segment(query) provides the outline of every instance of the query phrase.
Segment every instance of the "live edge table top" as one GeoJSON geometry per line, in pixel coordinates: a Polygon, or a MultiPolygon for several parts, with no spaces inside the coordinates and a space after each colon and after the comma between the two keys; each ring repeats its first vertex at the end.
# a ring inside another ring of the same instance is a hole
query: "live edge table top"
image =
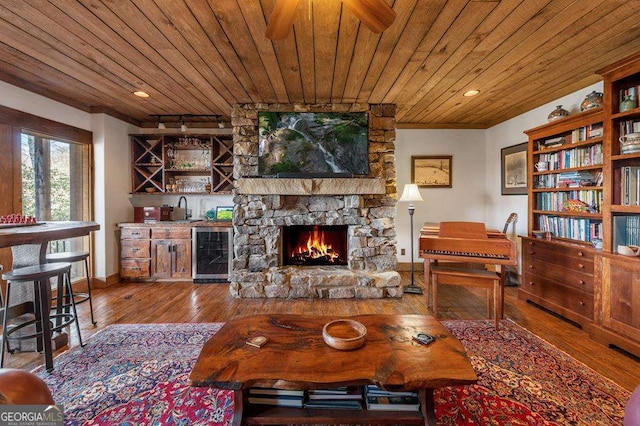
{"type": "Polygon", "coordinates": [[[255,386],[285,389],[310,389],[323,387],[374,384],[391,391],[430,389],[446,386],[472,384],[478,381],[463,346],[446,328],[430,315],[374,315],[349,316],[367,327],[366,343],[361,348],[350,351],[337,350],[327,346],[322,337],[322,328],[327,322],[340,318],[324,316],[286,315],[260,315],[231,319],[205,344],[189,378],[193,386],[208,386],[225,389],[240,390],[255,386]],[[427,346],[415,342],[411,337],[421,331],[436,336],[436,341],[427,346]],[[263,335],[270,340],[261,349],[246,344],[247,339],[263,335]]]}

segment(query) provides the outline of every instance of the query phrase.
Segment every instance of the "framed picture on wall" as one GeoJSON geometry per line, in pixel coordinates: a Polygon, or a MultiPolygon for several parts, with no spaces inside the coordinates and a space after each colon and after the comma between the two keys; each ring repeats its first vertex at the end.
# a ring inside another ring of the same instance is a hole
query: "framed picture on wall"
{"type": "Polygon", "coordinates": [[[501,149],[501,177],[502,195],[527,195],[527,142],[526,142],[501,149]]]}
{"type": "Polygon", "coordinates": [[[411,156],[412,169],[412,182],[423,188],[452,188],[452,156],[411,156]]]}

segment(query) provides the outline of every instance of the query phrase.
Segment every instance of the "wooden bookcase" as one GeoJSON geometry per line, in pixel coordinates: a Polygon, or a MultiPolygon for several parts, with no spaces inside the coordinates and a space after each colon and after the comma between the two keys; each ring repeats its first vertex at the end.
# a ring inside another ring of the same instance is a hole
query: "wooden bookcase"
{"type": "Polygon", "coordinates": [[[525,131],[529,138],[528,153],[529,210],[529,233],[535,230],[548,231],[552,238],[589,243],[595,238],[602,238],[603,170],[603,113],[601,108],[596,108],[525,131]]]}
{"type": "Polygon", "coordinates": [[[529,136],[528,158],[529,164],[528,236],[523,239],[523,283],[519,290],[519,297],[539,304],[575,322],[587,330],[593,338],[607,345],[614,345],[640,357],[640,257],[618,255],[618,245],[639,245],[640,238],[640,143],[622,150],[620,137],[629,133],[640,133],[640,105],[637,100],[640,90],[640,53],[603,69],[598,73],[603,76],[603,107],[585,111],[524,132],[529,136]],[[602,154],[600,163],[586,164],[580,163],[558,166],[549,166],[547,171],[536,171],[534,163],[555,160],[554,154],[564,157],[571,148],[591,148],[600,146],[602,154]],[[601,174],[601,182],[586,186],[579,184],[575,193],[572,188],[560,187],[553,177],[559,173],[556,167],[563,172],[584,171],[601,174]],[[560,221],[578,223],[578,232],[566,234],[554,228],[545,239],[534,238],[534,232],[551,219],[560,221]],[[563,198],[565,193],[574,195],[587,204],[587,212],[563,208],[561,203],[553,202],[563,198]],[[579,140],[573,138],[578,128],[597,128],[602,125],[602,136],[597,132],[579,140]],[[595,250],[589,242],[595,238],[602,238],[602,250],[595,250]],[[635,103],[621,108],[622,99],[632,96],[635,103]],[[544,142],[555,139],[563,141],[552,147],[544,142]],[[590,200],[599,197],[600,203],[590,208],[590,200]]]}
{"type": "Polygon", "coordinates": [[[640,356],[640,282],[640,258],[617,254],[619,245],[637,245],[640,241],[640,202],[637,195],[638,191],[637,170],[640,170],[640,146],[624,150],[619,139],[622,135],[635,132],[640,134],[640,110],[638,102],[638,96],[640,89],[640,53],[600,70],[604,80],[604,121],[606,154],[604,170],[605,176],[603,222],[605,231],[604,248],[597,266],[595,293],[595,323],[591,329],[591,335],[606,344],[614,345],[640,356]],[[622,111],[620,105],[624,96],[629,94],[633,95],[633,105],[622,111]],[[633,171],[625,176],[627,170],[633,171]]]}
{"type": "Polygon", "coordinates": [[[546,231],[546,237],[542,239],[530,237],[523,238],[522,255],[523,277],[518,296],[547,308],[586,328],[592,323],[594,315],[594,251],[591,240],[603,238],[604,162],[603,108],[594,108],[569,117],[551,122],[525,132],[528,136],[528,230],[531,237],[535,231],[546,231]]]}
{"type": "Polygon", "coordinates": [[[130,135],[132,151],[132,193],[143,194],[160,194],[164,193],[187,194],[230,194],[233,188],[233,143],[232,134],[203,135],[178,134],[162,135],[153,134],[145,135],[130,135]]]}

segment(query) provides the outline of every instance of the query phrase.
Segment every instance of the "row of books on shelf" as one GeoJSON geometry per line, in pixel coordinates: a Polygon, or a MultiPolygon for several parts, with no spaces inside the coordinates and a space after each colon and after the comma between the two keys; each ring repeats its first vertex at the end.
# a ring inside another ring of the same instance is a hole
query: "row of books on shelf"
{"type": "Polygon", "coordinates": [[[582,167],[597,165],[601,165],[603,161],[603,152],[601,144],[575,148],[574,148],[552,153],[543,153],[539,155],[539,161],[549,163],[549,170],[555,170],[567,168],[582,167]]]}
{"type": "Polygon", "coordinates": [[[634,166],[621,167],[621,205],[633,205],[635,206],[640,205],[640,167],[634,166]]]}
{"type": "Polygon", "coordinates": [[[537,175],[536,188],[569,188],[589,186],[601,186],[603,182],[603,176],[602,171],[590,172],[592,171],[574,171],[570,172],[562,172],[554,174],[537,175]]]}
{"type": "Polygon", "coordinates": [[[630,133],[640,133],[640,120],[624,120],[619,123],[620,127],[620,136],[626,135],[630,133]]]}
{"type": "Polygon", "coordinates": [[[596,138],[601,138],[603,135],[603,123],[595,123],[572,130],[570,134],[551,137],[537,142],[537,150],[561,146],[567,144],[585,141],[596,138]]]}
{"type": "Polygon", "coordinates": [[[603,200],[603,194],[602,190],[572,190],[574,191],[554,192],[544,192],[536,193],[536,210],[542,210],[560,212],[589,213],[601,213],[601,208],[603,200]]]}
{"type": "Polygon", "coordinates": [[[602,239],[603,226],[601,221],[596,221],[588,219],[555,216],[551,215],[542,215],[538,217],[539,230],[549,232],[555,237],[571,239],[588,242],[594,239],[602,239]]]}
{"type": "Polygon", "coordinates": [[[248,398],[250,404],[305,408],[335,409],[362,410],[364,405],[369,410],[394,411],[419,411],[420,407],[418,396],[416,392],[388,392],[374,385],[345,387],[308,390],[287,390],[268,388],[250,388],[248,398]]]}
{"type": "Polygon", "coordinates": [[[614,248],[620,245],[640,245],[640,215],[621,215],[613,217],[613,246],[614,248]]]}

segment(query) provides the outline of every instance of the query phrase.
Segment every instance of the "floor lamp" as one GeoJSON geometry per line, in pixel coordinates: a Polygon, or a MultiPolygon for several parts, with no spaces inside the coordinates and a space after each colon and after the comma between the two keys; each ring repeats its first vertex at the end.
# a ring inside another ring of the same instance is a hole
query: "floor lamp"
{"type": "Polygon", "coordinates": [[[415,209],[413,203],[415,201],[424,201],[421,196],[417,184],[405,184],[403,192],[398,202],[409,202],[408,210],[410,218],[410,234],[411,250],[410,254],[411,260],[411,284],[404,289],[404,293],[423,294],[423,290],[421,287],[414,285],[414,250],[413,217],[415,209]]]}

